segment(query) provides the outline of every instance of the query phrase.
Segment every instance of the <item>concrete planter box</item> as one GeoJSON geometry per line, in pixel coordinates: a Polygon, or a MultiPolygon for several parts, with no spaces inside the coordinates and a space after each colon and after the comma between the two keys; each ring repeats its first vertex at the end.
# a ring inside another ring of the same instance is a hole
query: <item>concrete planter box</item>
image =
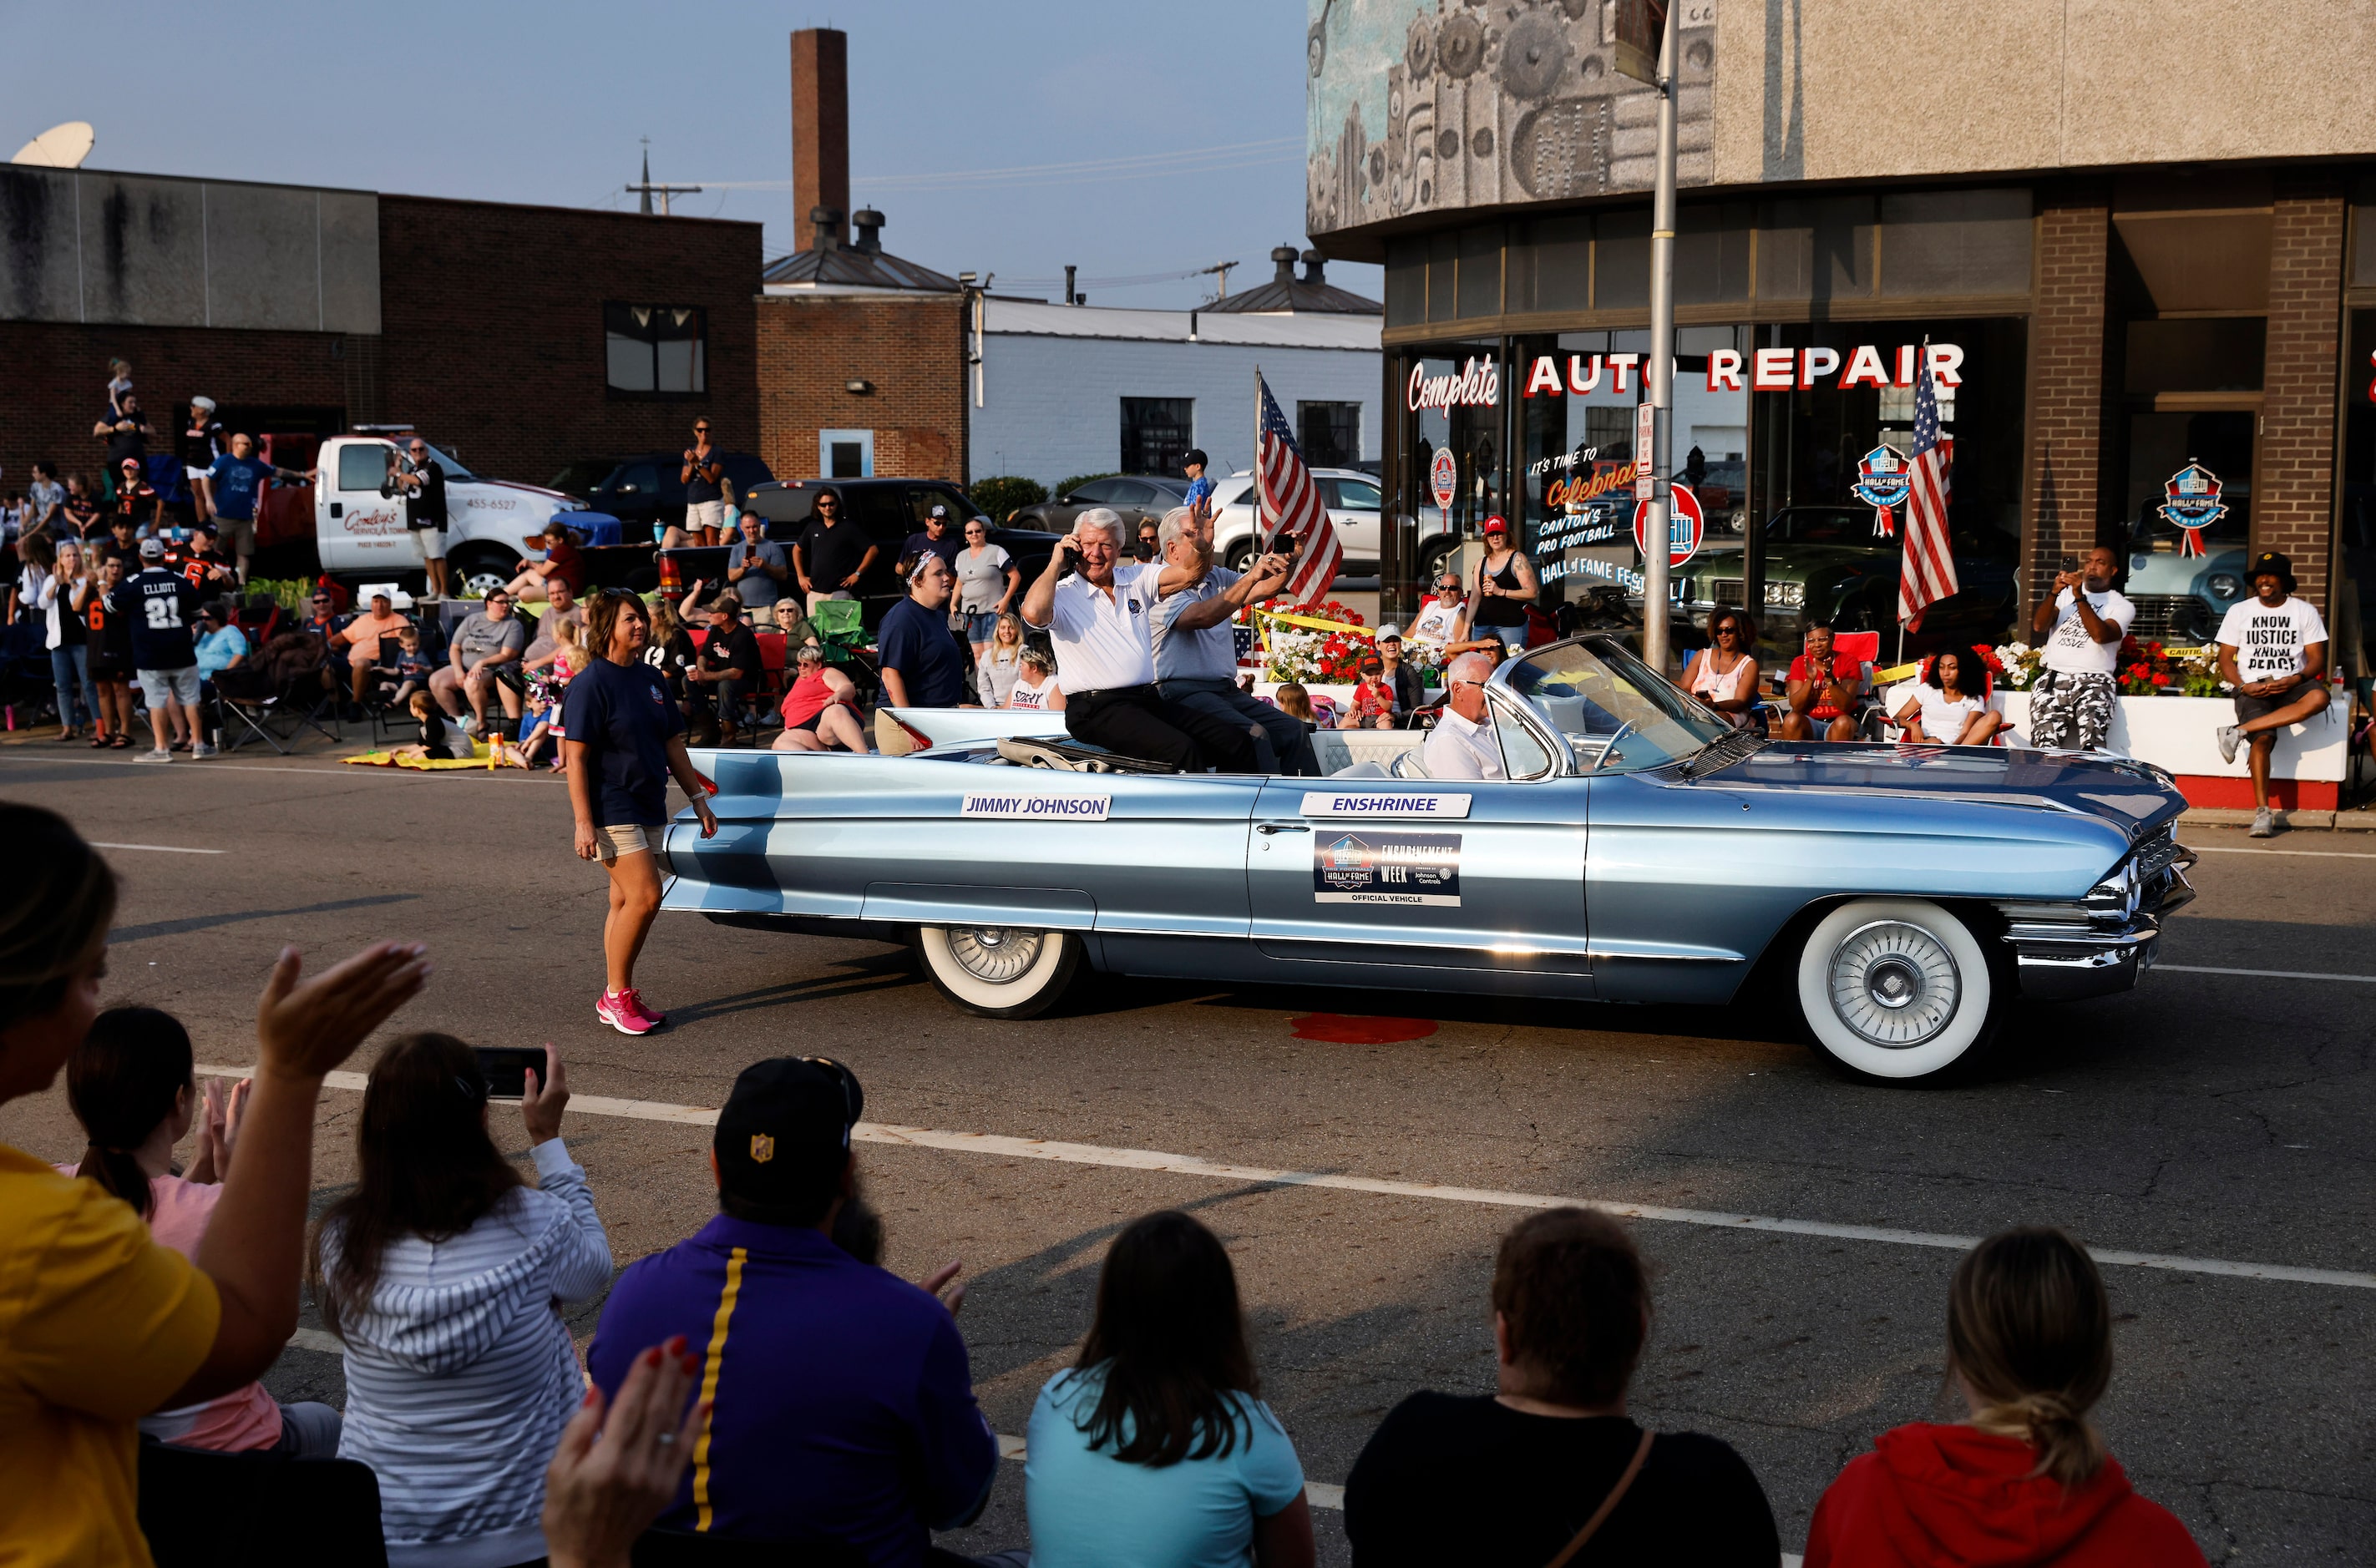
{"type": "MultiPolygon", "coordinates": [[[[2252,805],[2247,754],[2240,749],[2234,763],[2223,763],[2216,744],[2215,731],[2236,720],[2233,700],[2223,697],[2121,696],[2107,745],[2110,751],[2159,766],[2173,774],[2191,803],[2198,807],[2248,809],[2252,805]]],[[[2271,763],[2272,803],[2284,810],[2334,811],[2346,773],[2348,698],[2339,697],[2310,721],[2281,731],[2271,763]]],[[[2029,693],[2004,692],[2001,699],[2015,745],[2028,745],[2029,693]]]]}

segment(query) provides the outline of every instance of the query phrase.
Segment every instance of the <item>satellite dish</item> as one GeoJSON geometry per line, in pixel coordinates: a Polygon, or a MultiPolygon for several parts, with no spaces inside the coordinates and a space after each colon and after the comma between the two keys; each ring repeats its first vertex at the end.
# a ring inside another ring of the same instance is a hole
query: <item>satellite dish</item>
{"type": "Polygon", "coordinates": [[[92,149],[96,138],[90,123],[77,121],[62,124],[42,134],[18,150],[12,162],[66,169],[78,168],[92,149]]]}

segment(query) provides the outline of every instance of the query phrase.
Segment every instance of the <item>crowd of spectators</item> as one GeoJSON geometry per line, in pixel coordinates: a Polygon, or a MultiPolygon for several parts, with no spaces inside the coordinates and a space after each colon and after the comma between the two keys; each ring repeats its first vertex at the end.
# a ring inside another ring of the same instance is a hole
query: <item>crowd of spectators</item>
{"type": "MultiPolygon", "coordinates": [[[[768,1059],[743,1071],[717,1118],[709,1158],[719,1212],[700,1230],[617,1275],[591,1183],[561,1138],[570,1090],[556,1051],[522,1075],[517,1100],[533,1180],[500,1152],[486,1054],[443,1033],[403,1035],[371,1067],[356,1127],[356,1179],[303,1241],[316,1101],[325,1075],[421,988],[429,968],[422,947],[382,944],[309,980],[284,953],[259,1004],[255,1076],[199,1093],[187,1031],[162,1012],[96,1007],[114,884],[103,861],[53,813],[0,806],[22,873],[0,902],[0,1100],[42,1092],[63,1068],[88,1146],[58,1167],[0,1146],[0,1271],[15,1281],[0,1328],[0,1551],[30,1561],[148,1562],[137,1508],[145,1443],[368,1466],[388,1561],[399,1564],[623,1563],[644,1530],[787,1544],[880,1566],[959,1562],[931,1536],[979,1519],[999,1478],[999,1443],[979,1406],[959,1318],[966,1293],[954,1261],[912,1285],[880,1267],[885,1224],[867,1201],[853,1139],[866,1099],[849,1068],[826,1057],[768,1059]],[[256,1384],[293,1329],[301,1269],[346,1354],[345,1409],[278,1402],[256,1384]],[[556,1304],[604,1298],[582,1372],[556,1304]],[[197,1156],[176,1173],[174,1145],[195,1132],[197,1156]]],[[[1737,1451],[1711,1435],[1644,1426],[1628,1396],[1655,1318],[1649,1267],[1624,1227],[1603,1212],[1562,1207],[1527,1216],[1501,1239],[1489,1289],[1493,1387],[1410,1393],[1369,1434],[1344,1488],[1344,1526],[1357,1566],[1683,1562],[1769,1568],[1782,1544],[1763,1485],[1737,1451]]],[[[1125,1225],[1108,1248],[1080,1349],[1038,1393],[1021,1480],[1029,1546],[970,1560],[988,1568],[1132,1563],[1305,1568],[1316,1556],[1303,1463],[1264,1384],[1229,1252],[1196,1218],[1164,1210],[1125,1225]]],[[[2185,1528],[2132,1491],[2088,1416],[2109,1386],[2111,1310],[2095,1263],[2062,1231],[2027,1227],[1993,1235],[1961,1259],[1946,1299],[1944,1359],[1966,1419],[1886,1431],[1833,1482],[1813,1512],[1810,1565],[2200,1563],[2185,1528]]],[[[164,1526],[200,1537],[222,1521],[193,1515],[164,1526]]]]}

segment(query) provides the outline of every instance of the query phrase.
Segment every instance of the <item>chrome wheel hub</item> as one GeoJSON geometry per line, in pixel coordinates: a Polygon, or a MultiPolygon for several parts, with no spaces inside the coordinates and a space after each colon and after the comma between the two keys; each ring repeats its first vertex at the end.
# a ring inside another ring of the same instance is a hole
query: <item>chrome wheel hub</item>
{"type": "Polygon", "coordinates": [[[947,933],[950,955],[966,972],[985,982],[1002,984],[1018,980],[1039,960],[1042,947],[1041,932],[992,926],[988,928],[951,928],[947,933]]]}
{"type": "Polygon", "coordinates": [[[1851,932],[1835,949],[1829,963],[1828,990],[1834,1011],[1843,1024],[1871,1044],[1887,1049],[1907,1049],[1925,1044],[1941,1033],[1955,1016],[1961,994],[1961,979],[1952,955],[1936,936],[1918,926],[1901,921],[1879,921],[1851,932]]]}

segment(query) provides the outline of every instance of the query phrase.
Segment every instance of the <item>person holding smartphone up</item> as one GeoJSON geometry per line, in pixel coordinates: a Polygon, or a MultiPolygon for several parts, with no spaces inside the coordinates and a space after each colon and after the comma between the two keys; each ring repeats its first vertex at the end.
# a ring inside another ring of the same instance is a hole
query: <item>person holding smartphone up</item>
{"type": "MultiPolygon", "coordinates": [[[[681,481],[684,487],[686,502],[684,530],[691,543],[707,546],[721,542],[726,525],[722,459],[710,445],[710,424],[705,416],[694,425],[695,445],[683,451],[681,481]]],[[[679,541],[667,540],[671,548],[679,541]]]]}
{"type": "Polygon", "coordinates": [[[2039,604],[2033,617],[2033,633],[2044,636],[2039,676],[2031,689],[2029,740],[2033,746],[2093,751],[2104,748],[2117,705],[2116,669],[2121,644],[2137,613],[2132,603],[2112,588],[2120,560],[2113,547],[2098,543],[2087,552],[2084,566],[2068,556],[2054,581],[2055,598],[2039,604]]]}

